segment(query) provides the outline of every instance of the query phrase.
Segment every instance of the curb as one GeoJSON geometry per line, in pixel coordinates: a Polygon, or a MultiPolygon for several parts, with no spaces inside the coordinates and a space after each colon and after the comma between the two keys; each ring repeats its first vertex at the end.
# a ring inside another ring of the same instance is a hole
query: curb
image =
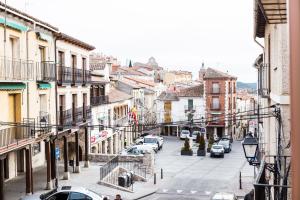
{"type": "Polygon", "coordinates": [[[134,199],[132,200],[138,200],[152,195],[156,193],[157,191],[156,189],[155,191],[144,195],[134,199]]]}

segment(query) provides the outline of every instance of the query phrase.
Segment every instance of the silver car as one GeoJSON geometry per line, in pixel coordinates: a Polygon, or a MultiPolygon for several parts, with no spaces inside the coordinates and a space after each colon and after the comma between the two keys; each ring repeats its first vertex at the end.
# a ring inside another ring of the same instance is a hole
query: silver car
{"type": "Polygon", "coordinates": [[[210,152],[210,157],[220,156],[220,157],[224,158],[224,149],[223,145],[212,145],[210,152]]]}
{"type": "Polygon", "coordinates": [[[91,200],[103,200],[104,197],[99,195],[92,191],[84,188],[83,187],[63,186],[56,189],[54,189],[46,193],[39,195],[34,194],[34,195],[24,197],[19,200],[76,200],[80,199],[91,200]]]}

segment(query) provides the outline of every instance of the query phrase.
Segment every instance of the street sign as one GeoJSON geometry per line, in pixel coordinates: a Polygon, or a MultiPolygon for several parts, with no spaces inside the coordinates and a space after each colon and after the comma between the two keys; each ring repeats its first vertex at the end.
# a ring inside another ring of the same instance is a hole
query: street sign
{"type": "Polygon", "coordinates": [[[56,147],[55,150],[55,155],[56,159],[59,159],[60,155],[60,151],[59,147],[56,147]]]}

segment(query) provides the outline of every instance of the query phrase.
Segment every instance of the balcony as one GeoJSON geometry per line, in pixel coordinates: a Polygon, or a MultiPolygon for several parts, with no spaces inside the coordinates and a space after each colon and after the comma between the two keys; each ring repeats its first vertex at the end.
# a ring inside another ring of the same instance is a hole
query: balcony
{"type": "Polygon", "coordinates": [[[60,66],[58,66],[58,70],[56,71],[58,71],[57,80],[57,84],[61,86],[62,85],[66,85],[71,84],[72,80],[72,68],[68,67],[60,66]]]}
{"type": "Polygon", "coordinates": [[[39,137],[52,131],[52,129],[50,125],[51,125],[51,118],[49,113],[47,112],[41,111],[40,110],[39,115],[37,118],[37,123],[39,128],[38,129],[38,137],[39,137]]]}
{"type": "Polygon", "coordinates": [[[80,108],[73,107],[72,110],[72,125],[74,125],[74,126],[79,123],[82,122],[83,122],[83,107],[78,107],[80,108]]]}
{"type": "Polygon", "coordinates": [[[34,132],[30,131],[32,130],[32,128],[27,126],[28,127],[13,127],[5,128],[0,130],[0,153],[4,153],[4,151],[10,151],[14,149],[19,148],[21,147],[29,144],[31,139],[34,139],[34,132]]]}
{"type": "Polygon", "coordinates": [[[107,104],[108,102],[108,96],[106,95],[103,95],[99,96],[93,96],[90,98],[91,102],[92,107],[93,106],[96,106],[104,104],[107,104]]]}
{"type": "Polygon", "coordinates": [[[194,113],[196,110],[196,106],[186,105],[184,107],[185,113],[190,112],[190,113],[194,113]]]}
{"type": "Polygon", "coordinates": [[[261,68],[258,68],[258,95],[259,95],[263,98],[269,98],[270,94],[270,69],[269,64],[264,64],[259,67],[261,68]]]}
{"type": "Polygon", "coordinates": [[[64,110],[62,106],[60,106],[58,113],[58,118],[59,128],[57,129],[62,130],[72,126],[72,109],[64,110]]]}
{"type": "Polygon", "coordinates": [[[83,106],[83,121],[85,122],[91,119],[91,107],[89,106],[83,106]]]}
{"type": "Polygon", "coordinates": [[[84,71],[83,78],[83,85],[90,84],[91,82],[91,71],[89,70],[84,70],[83,73],[84,71]]]}
{"type": "Polygon", "coordinates": [[[45,62],[40,62],[36,63],[36,69],[37,77],[37,81],[42,81],[46,82],[55,81],[55,63],[51,61],[43,61],[45,62]]]}
{"type": "Polygon", "coordinates": [[[81,69],[72,68],[72,85],[81,85],[83,82],[83,70],[81,69]]]}
{"type": "Polygon", "coordinates": [[[0,80],[19,81],[26,81],[33,80],[35,79],[34,74],[34,63],[33,61],[17,59],[2,58],[4,57],[0,58],[0,80]]]}

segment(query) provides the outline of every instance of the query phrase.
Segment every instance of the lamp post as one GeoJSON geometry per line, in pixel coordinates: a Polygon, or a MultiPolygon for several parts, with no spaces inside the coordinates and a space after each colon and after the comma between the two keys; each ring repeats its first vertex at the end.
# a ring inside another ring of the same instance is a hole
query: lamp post
{"type": "Polygon", "coordinates": [[[257,158],[258,152],[258,142],[256,138],[252,136],[251,132],[250,134],[249,132],[242,143],[243,148],[245,156],[250,165],[251,165],[255,166],[260,164],[260,163],[257,158]]]}

